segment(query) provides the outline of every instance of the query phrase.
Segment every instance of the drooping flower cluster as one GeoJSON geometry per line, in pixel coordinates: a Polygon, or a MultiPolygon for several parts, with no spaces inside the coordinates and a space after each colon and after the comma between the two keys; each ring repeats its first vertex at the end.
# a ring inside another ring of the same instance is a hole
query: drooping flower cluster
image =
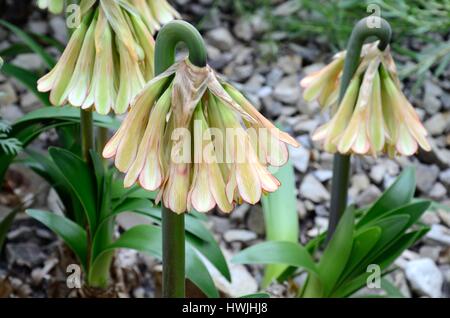
{"type": "Polygon", "coordinates": [[[346,91],[341,103],[337,106],[340,83],[340,77],[342,76],[345,52],[339,53],[332,62],[321,70],[306,77],[301,81],[301,85],[304,89],[304,98],[308,101],[317,99],[322,107],[329,107],[338,106],[329,122],[318,128],[313,136],[314,140],[323,141],[325,151],[333,153],[371,155],[376,156],[381,153],[388,153],[391,157],[397,154],[406,155],[412,155],[418,151],[418,145],[428,152],[431,148],[426,138],[427,133],[417,114],[402,92],[397,75],[395,64],[388,48],[382,53],[378,48],[378,42],[374,42],[363,47],[359,66],[346,91]]]}
{"type": "MultiPolygon", "coordinates": [[[[99,114],[106,114],[112,111],[119,114],[126,112],[134,98],[140,90],[154,75],[154,42],[152,34],[153,29],[149,28],[145,17],[133,4],[142,2],[135,0],[124,1],[114,0],[102,0],[96,1],[86,0],[80,4],[82,11],[82,22],[74,31],[66,48],[56,66],[47,74],[38,81],[38,90],[42,92],[50,92],[50,100],[53,105],[62,105],[67,102],[76,107],[87,109],[93,107],[99,114]]],[[[153,4],[154,11],[164,16],[165,21],[169,19],[169,14],[162,14],[159,10],[165,11],[172,10],[167,2],[159,2],[161,6],[153,4]]]]}
{"type": "Polygon", "coordinates": [[[136,98],[132,108],[119,129],[106,146],[103,152],[105,158],[115,157],[115,165],[122,172],[126,173],[124,186],[129,187],[137,182],[144,188],[150,191],[159,191],[157,201],[161,200],[166,207],[179,214],[192,209],[203,212],[209,211],[216,206],[224,212],[231,212],[235,202],[245,201],[253,204],[259,201],[263,192],[274,192],[281,184],[267,169],[268,165],[280,166],[286,162],[288,155],[286,143],[298,147],[298,142],[287,134],[280,131],[254,108],[235,88],[221,80],[210,67],[195,67],[187,59],[175,64],[164,73],[150,81],[136,98]]]}

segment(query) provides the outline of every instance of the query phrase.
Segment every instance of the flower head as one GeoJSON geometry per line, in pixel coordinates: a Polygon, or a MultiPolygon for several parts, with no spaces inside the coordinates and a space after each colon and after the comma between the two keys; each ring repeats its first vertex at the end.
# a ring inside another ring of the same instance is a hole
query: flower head
{"type": "MultiPolygon", "coordinates": [[[[82,23],[75,29],[65,50],[55,67],[38,81],[38,90],[44,92],[50,91],[50,100],[53,105],[61,105],[67,102],[73,106],[85,109],[94,108],[99,114],[106,114],[112,111],[119,114],[126,112],[137,94],[147,81],[153,78],[154,72],[153,58],[154,54],[154,41],[152,35],[152,29],[148,27],[145,15],[140,13],[138,7],[134,7],[133,3],[138,1],[101,0],[97,1],[87,0],[81,3],[83,15],[82,23]]],[[[157,8],[164,11],[171,6],[165,1],[162,8],[157,8]]]]}
{"type": "MultiPolygon", "coordinates": [[[[392,156],[398,154],[410,156],[417,152],[419,146],[428,151],[430,147],[426,139],[427,133],[414,109],[401,91],[394,62],[388,48],[382,53],[378,48],[378,42],[363,46],[360,63],[340,103],[329,122],[318,128],[312,139],[322,141],[325,150],[333,153],[371,155],[376,156],[381,153],[387,153],[392,156]]],[[[301,84],[304,88],[304,96],[306,100],[319,99],[322,106],[337,105],[337,97],[342,71],[345,52],[341,52],[336,59],[322,70],[303,79],[301,84]]]]}
{"type": "Polygon", "coordinates": [[[103,153],[104,158],[115,157],[115,164],[118,169],[126,174],[124,182],[126,188],[137,182],[144,188],[150,191],[158,191],[158,198],[165,206],[178,213],[193,209],[205,212],[217,207],[224,212],[230,212],[235,202],[245,201],[253,204],[259,201],[262,193],[275,191],[281,183],[266,170],[268,165],[281,165],[286,162],[288,155],[286,144],[298,146],[297,142],[287,134],[280,131],[254,108],[235,88],[221,80],[210,67],[195,67],[187,59],[175,64],[165,72],[148,83],[137,97],[129,113],[119,129],[105,147],[103,153]]]}

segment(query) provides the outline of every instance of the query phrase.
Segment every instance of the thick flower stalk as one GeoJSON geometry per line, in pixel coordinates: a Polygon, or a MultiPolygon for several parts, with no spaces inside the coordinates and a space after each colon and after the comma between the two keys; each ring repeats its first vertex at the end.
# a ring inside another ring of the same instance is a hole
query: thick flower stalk
{"type": "Polygon", "coordinates": [[[362,46],[360,61],[340,104],[338,106],[338,97],[346,52],[342,52],[337,55],[332,62],[321,70],[304,78],[301,83],[304,90],[304,98],[309,101],[314,99],[318,100],[322,107],[331,107],[334,112],[330,121],[317,129],[313,136],[313,140],[322,141],[326,151],[333,153],[369,155],[376,156],[383,153],[388,153],[391,157],[398,154],[409,156],[417,152],[419,146],[428,152],[431,148],[426,138],[427,133],[414,109],[402,93],[394,62],[388,46],[383,52],[378,49],[379,41],[362,46]]]}
{"type": "Polygon", "coordinates": [[[136,100],[122,125],[106,146],[103,152],[105,158],[115,157],[115,165],[120,171],[125,173],[124,187],[129,187],[136,183],[150,191],[159,191],[158,198],[165,207],[177,213],[181,213],[194,209],[201,212],[206,212],[216,207],[225,212],[231,212],[235,203],[244,201],[253,204],[259,201],[262,193],[275,191],[280,185],[279,181],[268,172],[267,165],[279,166],[286,162],[288,155],[286,144],[299,146],[295,139],[280,131],[257,111],[234,87],[220,79],[209,66],[198,67],[185,60],[177,63],[147,84],[136,100]]]}
{"type": "Polygon", "coordinates": [[[142,88],[154,75],[154,42],[151,31],[148,27],[143,17],[133,5],[133,1],[102,0],[98,1],[86,1],[81,3],[84,12],[81,24],[73,33],[63,54],[54,68],[38,81],[38,90],[44,92],[50,91],[50,100],[52,104],[57,105],[69,104],[86,109],[94,108],[99,114],[107,114],[111,111],[120,114],[127,111],[133,99],[142,88]]]}

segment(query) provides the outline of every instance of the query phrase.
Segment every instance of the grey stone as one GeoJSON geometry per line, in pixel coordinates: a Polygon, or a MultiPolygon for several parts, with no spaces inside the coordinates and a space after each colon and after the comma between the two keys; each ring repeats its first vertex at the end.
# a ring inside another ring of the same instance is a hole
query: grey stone
{"type": "Polygon", "coordinates": [[[429,246],[425,245],[420,248],[419,253],[422,257],[431,259],[435,262],[437,262],[439,258],[440,254],[442,250],[442,247],[438,246],[429,246]]]}
{"type": "Polygon", "coordinates": [[[431,240],[445,245],[450,246],[450,230],[444,226],[443,226],[439,224],[433,224],[430,231],[426,234],[426,238],[431,240]]]}
{"type": "Polygon", "coordinates": [[[24,114],[20,108],[16,105],[11,104],[9,105],[8,105],[0,107],[0,113],[1,117],[10,122],[14,122],[18,119],[22,117],[24,114]]]}
{"type": "Polygon", "coordinates": [[[377,183],[379,183],[383,180],[387,170],[385,165],[381,164],[377,165],[372,166],[370,173],[370,176],[373,181],[377,183]]]}
{"type": "Polygon", "coordinates": [[[419,164],[416,168],[417,187],[420,191],[424,193],[428,193],[432,188],[438,177],[439,173],[439,169],[436,165],[429,166],[421,164],[419,164]]]}
{"type": "Polygon", "coordinates": [[[328,218],[319,216],[316,216],[314,220],[315,227],[308,231],[307,234],[310,237],[315,237],[323,233],[328,229],[328,225],[329,223],[328,218]]]}
{"type": "Polygon", "coordinates": [[[251,22],[247,19],[245,18],[241,18],[234,26],[233,30],[236,37],[247,42],[253,39],[254,36],[251,22]]]}
{"type": "Polygon", "coordinates": [[[355,174],[351,179],[352,188],[356,189],[358,193],[361,191],[365,190],[370,185],[370,181],[368,177],[364,174],[355,174]]]}
{"type": "Polygon", "coordinates": [[[253,240],[257,238],[257,234],[253,232],[247,230],[231,229],[233,230],[229,230],[224,233],[224,237],[225,241],[229,242],[233,242],[237,241],[242,242],[248,242],[253,240]]]}
{"type": "Polygon", "coordinates": [[[440,298],[442,294],[442,287],[444,279],[442,273],[436,265],[432,260],[428,258],[423,259],[415,260],[408,262],[405,269],[405,273],[407,278],[411,285],[412,289],[420,295],[435,298],[440,298]]]}
{"type": "Polygon", "coordinates": [[[18,100],[16,92],[14,88],[11,83],[7,82],[5,83],[0,85],[0,106],[4,106],[9,105],[14,103],[18,100]]]}
{"type": "Polygon", "coordinates": [[[33,53],[25,53],[17,55],[12,62],[14,64],[21,67],[31,71],[40,70],[43,66],[43,62],[42,60],[37,54],[33,53]]]}
{"type": "MultiPolygon", "coordinates": [[[[438,212],[438,214],[440,218],[445,226],[450,227],[450,214],[449,212],[445,210],[439,209],[438,212]]],[[[449,206],[450,208],[450,205],[449,206]]]]}
{"type": "Polygon", "coordinates": [[[450,169],[448,169],[440,173],[439,178],[442,183],[448,187],[450,187],[450,169]]]}
{"type": "Polygon", "coordinates": [[[26,112],[29,112],[37,109],[41,107],[41,103],[33,93],[29,91],[26,91],[25,93],[21,95],[21,99],[20,101],[22,109],[26,112]]]}
{"type": "Polygon", "coordinates": [[[294,74],[301,68],[302,60],[300,56],[296,55],[285,55],[287,56],[283,56],[278,60],[277,65],[287,74],[294,74]]]}
{"type": "Polygon", "coordinates": [[[291,1],[286,1],[277,6],[273,11],[274,16],[289,16],[295,13],[299,10],[301,6],[299,2],[295,0],[289,0],[291,1]]]}
{"type": "Polygon", "coordinates": [[[230,218],[234,220],[236,220],[243,221],[246,215],[250,209],[252,207],[248,204],[246,203],[242,203],[244,204],[238,205],[234,210],[232,214],[231,212],[230,218]]]}
{"type": "Polygon", "coordinates": [[[312,174],[307,174],[304,178],[301,184],[300,189],[300,194],[305,198],[317,203],[321,203],[330,199],[330,195],[328,191],[312,174]]]}
{"type": "Polygon", "coordinates": [[[32,32],[38,34],[43,34],[41,35],[47,34],[47,33],[49,29],[48,23],[45,21],[40,21],[37,20],[33,21],[29,21],[28,24],[28,29],[32,32]]]}
{"type": "Polygon", "coordinates": [[[223,253],[228,264],[231,276],[231,282],[224,278],[213,265],[208,262],[205,263],[206,266],[211,275],[214,282],[218,289],[230,297],[241,297],[242,295],[246,295],[256,293],[258,289],[258,283],[248,271],[245,266],[232,263],[231,260],[232,256],[230,251],[226,250],[222,250],[223,253]]]}
{"type": "Polygon", "coordinates": [[[267,114],[271,117],[277,117],[281,115],[283,111],[283,104],[277,101],[274,101],[272,97],[268,96],[262,99],[262,103],[267,114]]]}
{"type": "Polygon", "coordinates": [[[372,203],[381,196],[381,192],[376,186],[372,185],[371,185],[366,189],[361,193],[361,194],[356,197],[355,202],[356,204],[360,206],[364,206],[368,205],[372,203]]]}
{"type": "Polygon", "coordinates": [[[440,222],[439,216],[433,211],[426,211],[421,217],[421,222],[423,222],[425,224],[430,226],[434,224],[439,224],[440,222]]]}
{"type": "Polygon", "coordinates": [[[50,20],[50,27],[53,33],[53,37],[60,41],[60,42],[65,43],[67,42],[67,27],[65,22],[64,17],[60,16],[56,15],[58,16],[53,16],[50,20]]]}
{"type": "Polygon", "coordinates": [[[300,93],[298,79],[296,75],[292,75],[282,79],[276,86],[274,92],[274,97],[278,100],[287,104],[295,104],[300,97],[300,93]]]}
{"type": "Polygon", "coordinates": [[[255,14],[257,15],[253,15],[250,20],[255,34],[261,34],[265,32],[271,28],[270,23],[267,19],[265,15],[261,14],[255,14]]]}
{"type": "Polygon", "coordinates": [[[26,266],[30,268],[43,263],[47,256],[42,252],[41,247],[34,243],[30,243],[10,243],[6,245],[6,253],[8,258],[11,263],[14,263],[20,266],[26,266]]]}
{"type": "Polygon", "coordinates": [[[290,158],[295,168],[299,171],[303,173],[307,171],[309,165],[310,155],[310,151],[304,147],[300,147],[296,148],[290,147],[289,150],[290,154],[290,158]]]}
{"type": "Polygon", "coordinates": [[[435,136],[440,135],[446,130],[450,127],[450,113],[437,113],[430,118],[424,123],[425,127],[431,135],[435,136]]]}
{"type": "Polygon", "coordinates": [[[444,198],[447,193],[447,191],[445,187],[440,183],[438,182],[439,183],[435,183],[429,193],[430,198],[437,200],[444,198]]]}
{"type": "Polygon", "coordinates": [[[282,78],[284,73],[282,69],[278,67],[275,67],[271,69],[271,71],[267,74],[266,79],[266,84],[272,87],[276,86],[282,78]]]}
{"type": "Polygon", "coordinates": [[[214,46],[223,51],[228,51],[232,49],[235,43],[234,39],[231,33],[226,28],[222,27],[215,29],[208,32],[207,35],[210,44],[214,46]]]}
{"type": "MultiPolygon", "coordinates": [[[[255,74],[250,77],[250,78],[245,84],[246,91],[247,90],[256,93],[262,88],[265,81],[264,77],[260,74],[255,74]]],[[[269,97],[271,96],[266,96],[269,97]]]]}
{"type": "Polygon", "coordinates": [[[232,76],[229,76],[235,81],[236,81],[240,82],[249,79],[252,74],[254,70],[253,65],[249,64],[248,65],[244,65],[238,66],[233,69],[232,76]]]}
{"type": "Polygon", "coordinates": [[[330,170],[315,170],[313,173],[316,178],[321,182],[325,182],[329,180],[331,180],[332,176],[332,171],[330,170]]]}
{"type": "Polygon", "coordinates": [[[432,115],[436,113],[440,110],[441,106],[441,102],[439,98],[442,94],[442,90],[439,86],[428,80],[429,81],[425,81],[424,86],[424,92],[423,107],[427,113],[431,114],[432,115]]]}
{"type": "Polygon", "coordinates": [[[306,120],[302,121],[295,125],[294,129],[296,132],[303,133],[313,133],[319,125],[319,123],[318,121],[314,119],[309,119],[311,120],[306,120]]]}
{"type": "Polygon", "coordinates": [[[270,96],[272,94],[273,90],[270,86],[262,86],[257,92],[258,97],[263,98],[270,96]]]}

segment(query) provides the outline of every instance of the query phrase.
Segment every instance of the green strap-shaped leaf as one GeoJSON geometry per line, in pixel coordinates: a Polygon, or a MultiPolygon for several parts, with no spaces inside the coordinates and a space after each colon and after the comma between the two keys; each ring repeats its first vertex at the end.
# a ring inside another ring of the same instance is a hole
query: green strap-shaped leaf
{"type": "Polygon", "coordinates": [[[375,219],[392,210],[403,206],[409,203],[412,199],[415,191],[416,185],[415,172],[413,167],[407,167],[396,180],[373,205],[359,222],[357,226],[362,226],[375,219]]]}
{"type": "Polygon", "coordinates": [[[83,267],[86,271],[87,266],[86,262],[87,258],[87,236],[86,231],[74,222],[62,216],[50,212],[30,209],[25,212],[30,216],[44,224],[63,239],[63,240],[75,254],[83,267]]]}
{"type": "MultiPolygon", "coordinates": [[[[276,191],[267,195],[262,196],[261,201],[264,215],[266,232],[266,237],[268,241],[284,241],[298,243],[299,231],[296,194],[295,187],[295,176],[293,167],[290,161],[278,170],[274,175],[281,183],[281,187],[276,191]]],[[[272,264],[266,266],[262,286],[266,287],[275,279],[279,278],[288,267],[282,264],[272,264]]]]}
{"type": "Polygon", "coordinates": [[[324,286],[324,292],[326,297],[330,291],[331,292],[345,268],[352,250],[353,244],[354,214],[353,209],[347,209],[340,221],[320,260],[318,266],[319,276],[321,279],[324,286]]]}
{"type": "MultiPolygon", "coordinates": [[[[185,216],[186,238],[193,247],[213,264],[221,274],[229,281],[231,281],[231,275],[227,263],[223,254],[213,235],[210,232],[197,218],[188,214],[185,216]]],[[[151,202],[147,199],[129,198],[122,202],[114,211],[114,216],[123,212],[131,212],[150,217],[158,223],[161,223],[161,211],[159,207],[154,207],[151,202]]]]}
{"type": "Polygon", "coordinates": [[[0,251],[1,251],[7,234],[16,215],[19,210],[20,209],[16,208],[11,211],[5,216],[1,219],[0,220],[0,251]]]}
{"type": "Polygon", "coordinates": [[[21,29],[10,23],[4,20],[0,20],[0,24],[6,27],[22,40],[28,47],[38,55],[39,55],[49,68],[51,68],[56,64],[55,61],[51,55],[38,43],[29,35],[21,29]]]}
{"type": "Polygon", "coordinates": [[[381,278],[381,288],[386,292],[386,296],[384,297],[393,298],[405,298],[405,297],[401,291],[391,282],[385,278],[381,278]]]}
{"type": "Polygon", "coordinates": [[[60,170],[51,159],[51,158],[32,150],[26,150],[29,157],[22,161],[26,166],[30,168],[36,173],[46,180],[54,189],[56,191],[64,206],[64,210],[65,216],[74,221],[80,225],[84,224],[86,219],[81,203],[60,170]]]}
{"type": "Polygon", "coordinates": [[[318,274],[317,268],[311,256],[303,246],[297,243],[271,241],[258,244],[250,247],[242,251],[233,257],[232,262],[242,264],[284,264],[304,269],[313,273],[318,274]]]}
{"type": "Polygon", "coordinates": [[[340,283],[351,273],[357,270],[357,265],[361,263],[369,254],[372,250],[380,238],[382,231],[380,227],[373,227],[365,230],[355,236],[351,253],[348,262],[345,267],[344,271],[340,278],[340,283]]]}
{"type": "Polygon", "coordinates": [[[366,271],[368,264],[380,264],[375,260],[385,253],[397,240],[401,238],[404,232],[411,216],[403,214],[404,215],[396,215],[380,220],[377,225],[382,231],[381,235],[379,239],[376,244],[368,255],[357,265],[358,270],[354,270],[349,276],[350,279],[354,278],[362,272],[366,271]]]}
{"type": "MultiPolygon", "coordinates": [[[[158,227],[150,225],[138,225],[128,230],[120,236],[121,237],[108,247],[105,251],[118,248],[129,248],[150,254],[160,259],[162,258],[162,230],[158,227]]],[[[215,287],[211,277],[205,266],[196,253],[188,244],[186,247],[186,277],[199,287],[208,297],[217,297],[218,293],[215,287]]]]}
{"type": "Polygon", "coordinates": [[[90,230],[95,232],[98,223],[96,200],[96,191],[95,182],[86,163],[79,157],[67,150],[59,148],[50,148],[49,153],[53,160],[80,201],[85,211],[90,230]]]}
{"type": "Polygon", "coordinates": [[[379,256],[374,262],[375,264],[379,264],[382,270],[388,268],[404,251],[412,246],[429,231],[429,227],[423,227],[416,231],[410,232],[404,235],[400,238],[392,245],[379,256]]]}
{"type": "MultiPolygon", "coordinates": [[[[53,107],[41,108],[27,114],[23,116],[13,125],[13,130],[15,126],[27,126],[36,122],[42,122],[47,119],[48,120],[55,120],[79,122],[80,120],[80,109],[74,107],[68,106],[61,106],[57,107],[53,107]]],[[[102,116],[94,113],[93,117],[95,125],[99,127],[104,127],[113,129],[117,129],[120,125],[119,121],[109,116],[102,116]]],[[[33,85],[36,86],[35,82],[33,85]]]]}
{"type": "Polygon", "coordinates": [[[219,298],[219,293],[209,272],[207,268],[195,250],[188,244],[186,247],[186,277],[193,282],[196,286],[200,288],[204,294],[211,298],[219,298]]]}
{"type": "Polygon", "coordinates": [[[361,230],[367,228],[368,226],[372,226],[381,220],[393,216],[403,214],[409,215],[409,222],[404,226],[407,228],[411,226],[419,220],[420,218],[431,205],[431,202],[427,200],[415,200],[408,204],[401,207],[388,212],[377,218],[372,220],[361,227],[361,230]]]}

